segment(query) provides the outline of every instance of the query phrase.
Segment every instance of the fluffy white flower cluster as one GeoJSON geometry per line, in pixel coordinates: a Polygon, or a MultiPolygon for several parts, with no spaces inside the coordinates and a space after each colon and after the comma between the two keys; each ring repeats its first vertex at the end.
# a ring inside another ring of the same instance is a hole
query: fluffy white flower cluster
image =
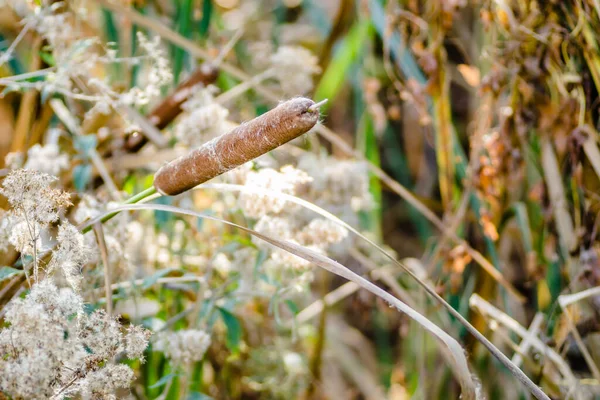
{"type": "MultiPolygon", "coordinates": [[[[358,212],[369,209],[372,205],[369,189],[368,170],[363,163],[351,161],[342,161],[329,157],[318,157],[313,154],[308,153],[300,158],[297,169],[291,166],[282,167],[280,171],[270,168],[264,168],[257,171],[248,170],[238,181],[251,189],[263,189],[290,195],[296,195],[336,215],[351,225],[358,225],[358,212]]],[[[274,238],[286,240],[321,253],[332,252],[341,253],[349,243],[346,239],[348,235],[347,230],[333,221],[323,218],[315,218],[314,212],[303,209],[282,197],[257,193],[250,191],[240,195],[239,206],[245,216],[257,219],[254,230],[274,238]]],[[[307,270],[309,263],[296,256],[275,248],[259,239],[252,239],[258,248],[270,252],[264,267],[272,271],[284,269],[297,271],[301,273],[307,270]]]]}
{"type": "Polygon", "coordinates": [[[25,219],[44,225],[54,222],[58,219],[60,209],[70,204],[69,199],[69,195],[58,189],[51,188],[51,184],[53,184],[58,178],[32,170],[21,169],[10,172],[3,182],[3,187],[0,191],[8,200],[12,207],[16,216],[25,219]]]}
{"type": "Polygon", "coordinates": [[[180,120],[175,129],[175,135],[179,142],[191,147],[197,147],[207,141],[227,132],[226,120],[230,112],[214,100],[213,91],[213,87],[209,87],[195,91],[194,95],[182,105],[182,109],[187,113],[180,120]]]}
{"type": "Polygon", "coordinates": [[[137,38],[141,47],[150,59],[150,67],[145,76],[145,81],[143,86],[133,88],[121,96],[121,101],[127,105],[142,106],[149,103],[152,99],[159,96],[161,88],[172,81],[172,74],[168,60],[165,55],[165,51],[160,47],[160,36],[155,36],[152,40],[148,40],[144,34],[138,31],[137,38]]]}
{"type": "Polygon", "coordinates": [[[308,50],[299,46],[282,46],[269,58],[275,75],[281,86],[281,88],[287,95],[300,95],[305,94],[312,90],[313,86],[313,75],[319,73],[318,59],[308,50]]]}
{"type": "Polygon", "coordinates": [[[189,329],[187,330],[181,330],[173,332],[165,332],[157,335],[156,341],[154,343],[154,349],[163,352],[174,364],[183,365],[202,360],[211,342],[210,335],[202,330],[189,329]]]}
{"type": "Polygon", "coordinates": [[[61,172],[69,167],[69,158],[67,154],[61,153],[59,147],[54,143],[49,143],[43,146],[39,144],[33,145],[27,152],[27,160],[23,165],[24,158],[22,153],[9,153],[5,158],[5,164],[11,169],[17,169],[21,168],[33,170],[57,177],[61,172]]]}
{"type": "Polygon", "coordinates": [[[332,157],[322,157],[307,153],[298,160],[298,168],[304,170],[312,179],[311,184],[305,187],[306,191],[301,193],[302,197],[336,215],[351,225],[357,224],[357,213],[369,209],[373,206],[373,200],[369,191],[369,177],[366,163],[358,161],[346,160],[338,160],[332,157]]]}
{"type": "MultiPolygon", "coordinates": [[[[303,185],[312,181],[312,178],[302,171],[291,166],[284,166],[279,172],[271,168],[266,168],[255,171],[250,171],[246,174],[244,184],[252,188],[265,189],[291,195],[295,195],[300,190],[303,185]]],[[[292,204],[284,199],[253,193],[244,192],[240,198],[240,206],[245,215],[252,218],[259,218],[271,214],[278,214],[282,212],[285,207],[292,207],[292,204]]]]}
{"type": "Polygon", "coordinates": [[[124,335],[118,322],[100,310],[86,315],[82,298],[69,288],[58,289],[53,282],[47,279],[35,284],[25,299],[17,298],[10,303],[5,318],[9,325],[0,332],[0,391],[14,398],[41,399],[61,399],[79,394],[89,398],[112,398],[115,388],[128,388],[133,378],[133,372],[127,365],[115,365],[109,361],[122,352],[130,359],[142,358],[142,354],[147,346],[150,332],[138,326],[130,326],[124,335]]]}
{"type": "Polygon", "coordinates": [[[69,160],[68,155],[64,153],[60,153],[59,147],[56,144],[50,143],[43,146],[37,144],[33,145],[28,151],[27,160],[23,168],[34,170],[55,176],[58,176],[61,172],[69,167],[69,160]]]}
{"type": "MultiPolygon", "coordinates": [[[[58,220],[60,210],[70,204],[68,194],[58,189],[51,188],[51,184],[55,182],[58,178],[32,170],[20,169],[12,171],[4,180],[0,193],[7,198],[12,207],[12,211],[2,215],[2,225],[9,225],[13,228],[8,241],[22,254],[33,257],[34,269],[34,280],[38,281],[38,271],[39,267],[37,257],[42,248],[42,236],[47,235],[50,225],[58,220]]],[[[90,259],[90,249],[84,245],[84,238],[76,228],[64,220],[60,225],[57,240],[57,244],[47,272],[52,272],[55,268],[60,268],[73,288],[77,290],[80,279],[80,269],[90,259]]],[[[2,248],[7,247],[3,243],[2,248]]]]}

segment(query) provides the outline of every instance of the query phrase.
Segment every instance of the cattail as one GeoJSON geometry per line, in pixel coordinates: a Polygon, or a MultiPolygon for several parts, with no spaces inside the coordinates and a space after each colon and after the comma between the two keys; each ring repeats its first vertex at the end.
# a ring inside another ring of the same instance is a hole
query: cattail
{"type": "Polygon", "coordinates": [[[154,178],[154,186],[162,195],[177,195],[266,153],[309,131],[317,122],[319,118],[318,104],[307,98],[294,98],[279,105],[268,112],[248,122],[244,123],[231,131],[208,142],[199,148],[173,161],[159,169],[154,178]]]}

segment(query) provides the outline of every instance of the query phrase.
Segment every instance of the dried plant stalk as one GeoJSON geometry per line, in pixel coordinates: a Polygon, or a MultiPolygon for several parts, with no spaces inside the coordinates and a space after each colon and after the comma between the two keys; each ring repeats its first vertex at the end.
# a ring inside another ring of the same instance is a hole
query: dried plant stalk
{"type": "Polygon", "coordinates": [[[305,133],[315,125],[319,118],[318,104],[307,98],[294,98],[283,103],[266,113],[248,122],[244,123],[231,131],[208,142],[199,148],[173,161],[159,169],[154,178],[154,186],[162,195],[177,195],[270,151],[305,133]]]}

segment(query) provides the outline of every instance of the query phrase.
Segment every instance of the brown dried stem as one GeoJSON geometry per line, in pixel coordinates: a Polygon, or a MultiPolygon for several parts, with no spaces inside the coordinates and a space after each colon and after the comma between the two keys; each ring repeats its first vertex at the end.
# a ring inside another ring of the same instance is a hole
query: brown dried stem
{"type": "MultiPolygon", "coordinates": [[[[20,105],[18,115],[15,126],[13,141],[11,147],[11,152],[25,152],[32,121],[37,109],[38,93],[36,90],[29,90],[23,94],[20,105]]],[[[38,53],[43,43],[43,38],[36,38],[33,48],[33,56],[30,67],[33,72],[40,69],[42,65],[42,61],[38,53]]]]}

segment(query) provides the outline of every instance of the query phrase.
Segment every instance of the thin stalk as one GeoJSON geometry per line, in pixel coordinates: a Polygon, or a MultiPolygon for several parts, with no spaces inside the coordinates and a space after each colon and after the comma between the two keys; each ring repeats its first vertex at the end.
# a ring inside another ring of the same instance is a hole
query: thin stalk
{"type": "MultiPolygon", "coordinates": [[[[152,186],[133,196],[124,202],[124,204],[135,204],[155,194],[156,194],[156,190],[154,186],[152,186]]],[[[101,224],[102,223],[106,222],[111,219],[119,213],[119,211],[116,211],[107,215],[100,220],[101,224]]],[[[83,228],[81,228],[82,233],[86,233],[92,229],[92,225],[85,224],[83,228]]]]}
{"type": "Polygon", "coordinates": [[[112,291],[111,288],[111,276],[110,265],[108,259],[108,253],[103,230],[101,222],[93,225],[94,230],[100,252],[101,258],[104,268],[105,287],[106,301],[106,307],[108,316],[112,316],[113,314],[112,291]]]}
{"type": "MultiPolygon", "coordinates": [[[[17,118],[15,124],[13,140],[11,146],[11,152],[21,152],[25,151],[29,132],[30,132],[33,117],[36,113],[38,94],[37,90],[29,90],[23,94],[21,100],[17,118]]],[[[38,71],[42,64],[41,58],[38,53],[42,45],[42,38],[36,38],[33,45],[33,57],[29,68],[33,71],[38,71]]]]}
{"type": "MultiPolygon", "coordinates": [[[[453,151],[451,124],[451,115],[449,95],[449,83],[446,76],[446,71],[441,67],[439,71],[438,83],[439,87],[436,93],[432,97],[434,107],[435,119],[435,136],[436,154],[439,172],[439,184],[441,196],[445,211],[452,208],[454,172],[453,151]]],[[[440,65],[445,65],[441,62],[446,58],[440,54],[440,65]]]]}

